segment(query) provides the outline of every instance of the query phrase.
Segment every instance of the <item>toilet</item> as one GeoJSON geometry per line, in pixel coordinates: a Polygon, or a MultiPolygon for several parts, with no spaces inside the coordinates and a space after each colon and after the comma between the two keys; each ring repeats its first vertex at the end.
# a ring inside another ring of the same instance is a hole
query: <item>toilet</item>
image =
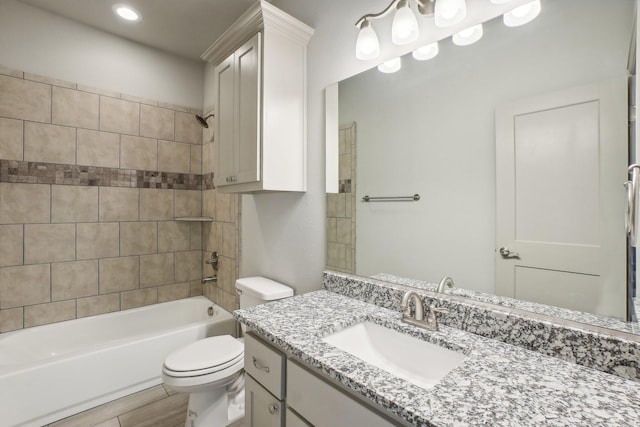
{"type": "MultiPolygon", "coordinates": [[[[163,365],[162,376],[164,383],[174,391],[190,393],[185,427],[226,426],[244,416],[244,378],[243,374],[244,358],[244,345],[241,338],[237,339],[229,335],[223,335],[203,339],[175,351],[168,356],[163,365]]],[[[240,309],[292,296],[294,290],[282,284],[263,277],[238,278],[235,285],[240,301],[240,309]]]]}

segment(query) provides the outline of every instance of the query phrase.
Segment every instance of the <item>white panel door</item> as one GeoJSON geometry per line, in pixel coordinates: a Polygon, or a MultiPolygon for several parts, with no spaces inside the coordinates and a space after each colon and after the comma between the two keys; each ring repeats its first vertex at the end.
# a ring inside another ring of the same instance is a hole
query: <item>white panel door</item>
{"type": "Polygon", "coordinates": [[[236,95],[237,132],[238,138],[235,155],[236,163],[236,183],[243,183],[260,181],[261,130],[260,109],[261,91],[260,78],[261,74],[260,67],[260,32],[235,52],[237,84],[236,95]]]}
{"type": "Polygon", "coordinates": [[[627,178],[626,77],[615,79],[516,101],[496,108],[496,180],[497,184],[496,229],[496,294],[621,318],[626,317],[626,244],[623,209],[625,198],[623,183],[627,178]]]}

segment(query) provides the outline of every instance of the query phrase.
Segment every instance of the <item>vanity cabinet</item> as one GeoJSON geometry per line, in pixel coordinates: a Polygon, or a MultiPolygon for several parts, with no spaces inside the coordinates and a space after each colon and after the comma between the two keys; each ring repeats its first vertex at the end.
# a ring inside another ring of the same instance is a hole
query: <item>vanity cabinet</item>
{"type": "Polygon", "coordinates": [[[214,185],[220,192],[235,193],[250,193],[268,191],[306,191],[306,45],[314,30],[264,1],[258,1],[244,14],[203,54],[203,58],[214,66],[215,115],[214,130],[214,185]]]}
{"type": "Polygon", "coordinates": [[[245,427],[269,427],[285,425],[289,427],[329,426],[340,427],[365,426],[370,427],[389,427],[398,425],[358,400],[296,362],[287,358],[284,354],[261,340],[251,332],[245,336],[245,427]]]}

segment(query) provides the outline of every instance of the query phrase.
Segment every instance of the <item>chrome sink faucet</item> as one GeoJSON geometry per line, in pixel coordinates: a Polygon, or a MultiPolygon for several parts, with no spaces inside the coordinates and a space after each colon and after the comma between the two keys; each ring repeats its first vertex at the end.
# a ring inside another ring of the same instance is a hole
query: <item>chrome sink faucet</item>
{"type": "Polygon", "coordinates": [[[441,280],[437,288],[436,292],[443,293],[444,293],[444,288],[447,287],[452,288],[454,285],[453,279],[448,276],[444,276],[441,280]]]}
{"type": "Polygon", "coordinates": [[[430,305],[426,320],[424,317],[424,305],[419,295],[414,290],[408,290],[403,296],[401,303],[402,316],[401,320],[406,323],[433,331],[438,331],[439,328],[436,313],[449,313],[448,309],[431,305],[430,305]],[[411,299],[414,299],[415,306],[414,317],[411,317],[409,304],[411,299]]]}

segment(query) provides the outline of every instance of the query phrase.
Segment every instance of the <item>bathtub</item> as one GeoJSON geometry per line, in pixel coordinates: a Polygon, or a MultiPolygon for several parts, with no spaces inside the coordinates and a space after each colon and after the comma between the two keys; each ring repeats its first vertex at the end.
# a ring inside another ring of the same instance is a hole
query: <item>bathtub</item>
{"type": "Polygon", "coordinates": [[[161,369],[166,356],[174,350],[196,340],[209,336],[235,333],[235,323],[230,313],[215,305],[205,297],[195,297],[150,306],[25,329],[0,335],[0,426],[40,426],[161,383],[161,369]],[[208,307],[213,307],[213,316],[208,314],[208,307]]]}

